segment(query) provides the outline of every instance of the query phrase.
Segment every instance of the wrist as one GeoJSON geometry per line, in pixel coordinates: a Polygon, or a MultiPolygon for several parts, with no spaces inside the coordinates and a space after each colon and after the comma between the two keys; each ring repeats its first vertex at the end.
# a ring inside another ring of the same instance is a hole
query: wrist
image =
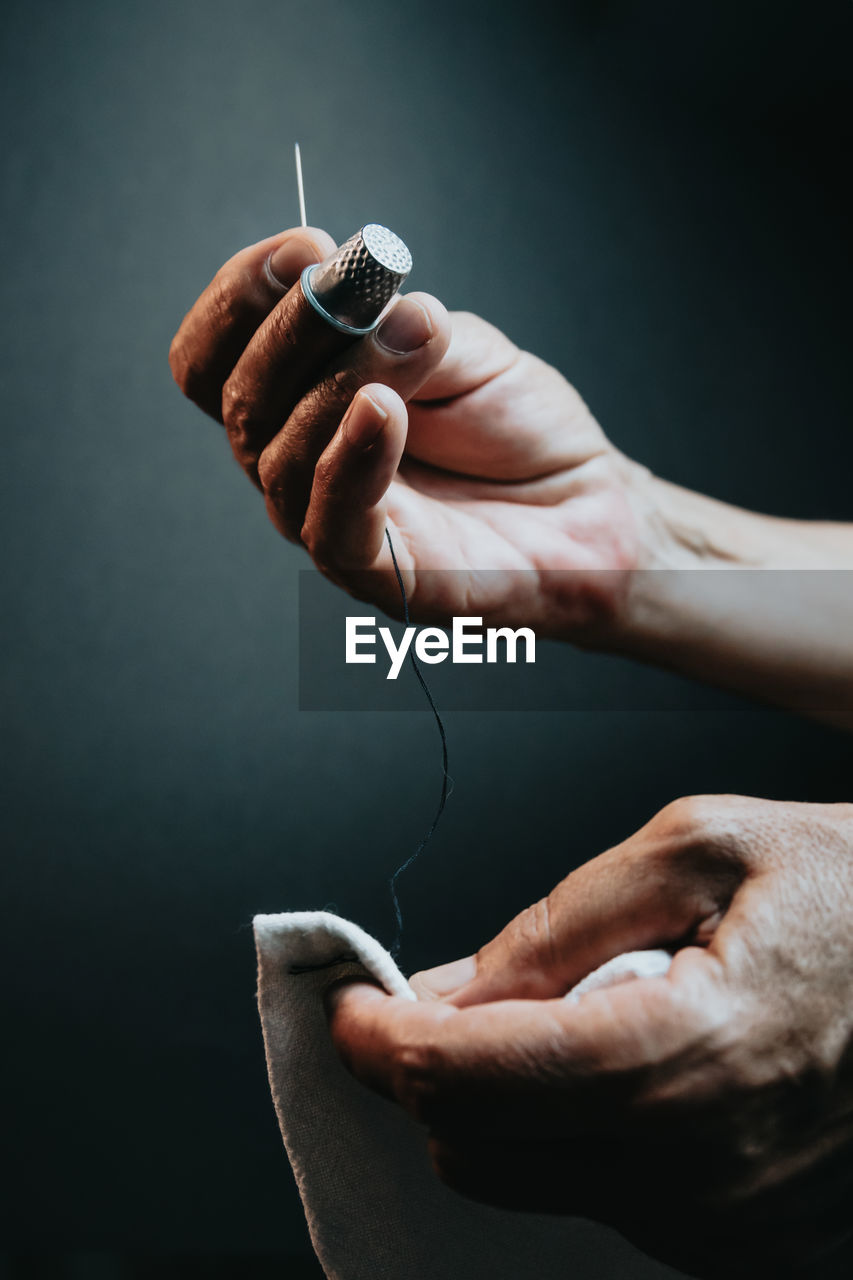
{"type": "Polygon", "coordinates": [[[853,560],[853,530],[849,525],[781,519],[747,512],[648,476],[637,478],[634,490],[641,552],[626,584],[615,651],[849,727],[851,722],[851,681],[848,644],[853,560]]]}
{"type": "Polygon", "coordinates": [[[759,567],[754,534],[750,537],[750,521],[761,523],[761,518],[665,482],[614,448],[586,467],[585,484],[604,499],[596,508],[594,533],[598,542],[599,568],[571,573],[565,590],[561,574],[556,573],[547,596],[547,611],[541,625],[550,633],[584,647],[631,654],[639,645],[645,657],[653,632],[671,633],[681,606],[671,594],[672,578],[689,576],[701,569],[716,568],[759,567]]]}
{"type": "Polygon", "coordinates": [[[771,519],[724,503],[663,480],[642,468],[638,468],[632,478],[630,494],[639,532],[639,550],[637,568],[641,570],[687,570],[733,568],[770,568],[773,548],[768,526],[774,523],[771,519]]]}
{"type": "Polygon", "coordinates": [[[684,629],[700,625],[703,588],[697,575],[709,569],[740,569],[769,567],[770,549],[762,535],[763,518],[664,481],[640,465],[624,458],[622,483],[636,535],[632,569],[624,576],[606,648],[634,656],[660,661],[660,649],[673,641],[684,629]]]}

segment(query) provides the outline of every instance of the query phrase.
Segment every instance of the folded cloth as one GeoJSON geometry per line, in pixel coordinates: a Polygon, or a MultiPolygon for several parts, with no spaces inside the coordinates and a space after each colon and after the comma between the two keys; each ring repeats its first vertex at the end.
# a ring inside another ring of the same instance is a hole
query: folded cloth
{"type": "MultiPolygon", "coordinates": [[[[316,1252],[328,1280],[551,1280],[558,1277],[594,1280],[656,1280],[673,1273],[643,1257],[612,1232],[580,1220],[499,1210],[464,1199],[441,1184],[430,1168],[423,1131],[403,1110],[377,1096],[355,1081],[341,1064],[329,1035],[323,1004],[324,990],[346,975],[370,976],[392,994],[413,1001],[416,996],[388,953],[358,926],[325,911],[255,916],[254,927],[259,965],[259,1003],[272,1096],[316,1252]]],[[[615,981],[665,971],[671,957],[665,952],[644,952],[608,962],[615,981]]],[[[607,985],[606,965],[583,983],[607,985]]]]}

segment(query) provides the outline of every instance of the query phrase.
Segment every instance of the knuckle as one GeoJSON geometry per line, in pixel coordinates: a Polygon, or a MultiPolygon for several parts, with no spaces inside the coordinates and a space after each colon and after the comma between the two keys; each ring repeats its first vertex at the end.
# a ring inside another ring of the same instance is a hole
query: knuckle
{"type": "Polygon", "coordinates": [[[334,460],[325,450],[317,460],[314,466],[313,481],[313,487],[321,497],[328,497],[333,495],[337,476],[337,471],[334,460]]]}
{"type": "Polygon", "coordinates": [[[282,467],[281,462],[270,449],[266,449],[260,455],[257,462],[257,469],[258,479],[264,493],[271,498],[275,498],[279,495],[282,485],[282,467]]]}
{"type": "Polygon", "coordinates": [[[550,958],[551,938],[552,940],[548,899],[544,898],[528,907],[515,918],[510,927],[510,940],[513,950],[521,956],[541,960],[545,951],[546,958],[550,958]]]}
{"type": "Polygon", "coordinates": [[[264,494],[268,509],[275,512],[275,522],[287,539],[310,548],[317,545],[322,531],[312,517],[310,511],[310,481],[307,485],[305,472],[296,459],[281,451],[265,450],[261,455],[257,465],[258,482],[264,494]]]}
{"type": "Polygon", "coordinates": [[[710,797],[699,795],[678,797],[663,808],[658,816],[662,825],[674,834],[679,834],[689,837],[700,834],[704,829],[710,814],[710,797]]]}
{"type": "Polygon", "coordinates": [[[693,795],[678,798],[663,808],[650,824],[654,835],[660,839],[662,855],[667,859],[679,854],[692,857],[700,850],[736,864],[742,863],[746,857],[744,837],[752,825],[749,804],[739,797],[723,795],[693,795]]]}
{"type": "Polygon", "coordinates": [[[649,875],[658,879],[662,895],[674,892],[685,894],[708,919],[727,908],[737,888],[755,861],[755,852],[748,837],[749,829],[745,814],[731,796],[695,795],[680,798],[665,807],[648,826],[649,839],[639,852],[649,875]]]}
{"type": "Polygon", "coordinates": [[[322,528],[309,518],[303,524],[299,532],[299,539],[305,547],[318,569],[324,572],[332,566],[328,553],[329,549],[327,541],[323,534],[322,528]]]}
{"type": "Polygon", "coordinates": [[[221,408],[223,421],[234,454],[241,466],[245,468],[254,468],[258,463],[260,454],[256,443],[258,436],[259,425],[253,411],[253,404],[238,381],[230,378],[223,387],[221,408]]]}
{"type": "Polygon", "coordinates": [[[174,381],[185,396],[195,403],[201,398],[205,367],[204,362],[194,357],[182,325],[170,344],[169,363],[174,381]]]}
{"type": "Polygon", "coordinates": [[[428,1126],[434,1121],[438,1105],[441,1099],[440,1073],[442,1062],[441,1052],[433,1045],[424,1041],[408,1041],[397,1045],[392,1051],[391,1076],[394,1093],[405,1110],[420,1123],[428,1126]]]}
{"type": "Polygon", "coordinates": [[[268,513],[279,532],[289,541],[307,546],[315,539],[313,522],[307,512],[298,469],[291,459],[268,448],[261,453],[256,469],[258,483],[264,495],[268,513]]]}
{"type": "Polygon", "coordinates": [[[546,897],[528,907],[513,919],[497,937],[485,945],[477,954],[477,974],[504,970],[509,962],[517,979],[533,993],[555,961],[554,937],[552,929],[550,899],[546,897]]]}
{"type": "Polygon", "coordinates": [[[244,428],[248,414],[248,400],[235,377],[231,377],[225,382],[222,392],[222,411],[223,421],[230,435],[240,433],[244,428]]]}
{"type": "Polygon", "coordinates": [[[234,265],[230,262],[225,264],[211,281],[206,294],[206,307],[209,324],[220,333],[230,329],[240,318],[240,306],[239,283],[235,278],[234,265]]]}
{"type": "Polygon", "coordinates": [[[365,383],[365,379],[360,370],[348,364],[334,372],[328,380],[327,389],[336,404],[342,407],[348,406],[358,392],[365,383]]]}
{"type": "Polygon", "coordinates": [[[169,363],[175,381],[183,393],[195,403],[205,398],[205,384],[211,352],[222,335],[241,322],[244,303],[241,294],[241,279],[231,262],[224,264],[184,319],[170,345],[169,363]]]}

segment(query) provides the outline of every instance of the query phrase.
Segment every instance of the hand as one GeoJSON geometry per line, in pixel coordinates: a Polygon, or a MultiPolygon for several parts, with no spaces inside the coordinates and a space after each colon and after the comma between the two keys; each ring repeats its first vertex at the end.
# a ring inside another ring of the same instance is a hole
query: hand
{"type": "Polygon", "coordinates": [[[337,355],[329,355],[340,338],[304,307],[296,280],[304,266],[325,256],[335,247],[324,231],[298,228],[248,248],[226,263],[186,316],[169,355],[175,379],[187,395],[226,426],[237,460],[264,492],[269,516],[282,535],[305,544],[319,568],[344,587],[396,614],[401,603],[383,530],[389,527],[417,621],[476,614],[557,635],[611,624],[618,613],[626,574],[638,563],[640,548],[632,491],[645,474],[611,447],[581,398],[556,370],[513,345],[501,332],[472,314],[448,315],[437,299],[418,293],[399,300],[378,331],[337,355]],[[542,568],[575,570],[569,591],[562,575],[538,576],[542,568]],[[422,569],[455,570],[452,574],[414,576],[422,569]]]}
{"type": "Polygon", "coordinates": [[[368,983],[344,983],[330,992],[331,1031],[344,1060],[359,1079],[402,1105],[427,1128],[434,1167],[444,1181],[464,1194],[499,1206],[585,1216],[610,1224],[652,1255],[699,1277],[779,1276],[839,1247],[853,1228],[850,1201],[853,1178],[853,806],[778,803],[735,797],[705,797],[672,803],[634,837],[572,873],[546,899],[525,911],[475,957],[414,978],[419,1003],[396,1000],[368,983]],[[622,951],[655,946],[678,949],[667,977],[635,980],[567,1003],[562,995],[587,972],[622,951]]]}
{"type": "Polygon", "coordinates": [[[384,532],[389,527],[415,622],[444,622],[453,615],[482,616],[489,625],[531,626],[539,633],[628,654],[853,727],[853,662],[847,641],[853,616],[853,594],[845,584],[853,561],[853,526],[780,520],[745,512],[658,480],[611,446],[579,396],[556,370],[515,346],[487,322],[466,313],[449,316],[437,299],[414,293],[398,301],[376,332],[341,351],[341,337],[307,305],[297,282],[303,268],[332,252],[333,240],[321,230],[297,228],[245,249],[225,264],[184,319],[169,352],[174,376],[186,395],[225,424],[235,457],[263,492],[270,518],[283,535],[306,546],[318,568],[351,593],[399,617],[402,604],[384,532]],[[704,574],[694,569],[842,569],[842,574],[704,574]]]}

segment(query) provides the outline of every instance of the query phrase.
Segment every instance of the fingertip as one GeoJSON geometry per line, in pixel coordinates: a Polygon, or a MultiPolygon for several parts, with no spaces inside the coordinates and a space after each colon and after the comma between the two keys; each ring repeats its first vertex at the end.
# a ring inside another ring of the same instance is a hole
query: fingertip
{"type": "Polygon", "coordinates": [[[389,356],[397,363],[400,357],[413,358],[420,364],[425,358],[429,364],[442,357],[450,340],[450,322],[448,313],[441,303],[430,295],[422,293],[413,293],[401,296],[386,310],[374,335],[375,343],[386,362],[389,356]]]}
{"type": "Polygon", "coordinates": [[[450,345],[452,334],[452,317],[442,302],[434,296],[426,293],[417,292],[406,296],[414,299],[422,306],[429,316],[433,332],[429,345],[432,359],[438,361],[445,355],[450,345]]]}
{"type": "Polygon", "coordinates": [[[405,401],[393,388],[383,383],[374,382],[365,384],[359,391],[357,397],[368,399],[375,407],[377,413],[381,413],[386,421],[393,422],[405,421],[407,417],[407,411],[405,401]]]}
{"type": "Polygon", "coordinates": [[[376,1002],[389,998],[386,992],[376,984],[364,978],[345,977],[336,981],[327,988],[323,997],[326,1016],[333,1028],[341,1029],[345,1019],[376,1002]]]}
{"type": "Polygon", "coordinates": [[[384,446],[382,452],[394,454],[394,469],[404,448],[408,422],[407,410],[404,402],[398,394],[383,384],[373,383],[359,389],[342,420],[340,427],[340,435],[349,449],[360,453],[373,448],[381,439],[384,446]]]}
{"type": "Polygon", "coordinates": [[[307,226],[298,229],[298,233],[312,246],[320,259],[327,257],[338,247],[333,237],[324,229],[313,226],[307,226]]]}
{"type": "Polygon", "coordinates": [[[380,397],[375,397],[363,388],[356,394],[341,422],[341,434],[349,447],[356,450],[364,450],[373,446],[388,421],[389,414],[380,397]]]}
{"type": "Polygon", "coordinates": [[[476,956],[469,956],[459,960],[417,973],[410,978],[410,985],[420,1000],[437,1000],[453,996],[472,981],[476,977],[477,965],[476,956]]]}
{"type": "Polygon", "coordinates": [[[436,296],[423,292],[416,291],[411,293],[407,293],[405,297],[418,303],[428,314],[432,322],[435,335],[446,332],[449,338],[451,323],[450,314],[442,302],[436,296]]]}
{"type": "Polygon", "coordinates": [[[285,290],[293,286],[305,268],[322,260],[335,250],[336,246],[331,236],[320,228],[310,227],[300,227],[287,231],[277,246],[272,249],[266,259],[266,270],[274,283],[285,290]]]}

